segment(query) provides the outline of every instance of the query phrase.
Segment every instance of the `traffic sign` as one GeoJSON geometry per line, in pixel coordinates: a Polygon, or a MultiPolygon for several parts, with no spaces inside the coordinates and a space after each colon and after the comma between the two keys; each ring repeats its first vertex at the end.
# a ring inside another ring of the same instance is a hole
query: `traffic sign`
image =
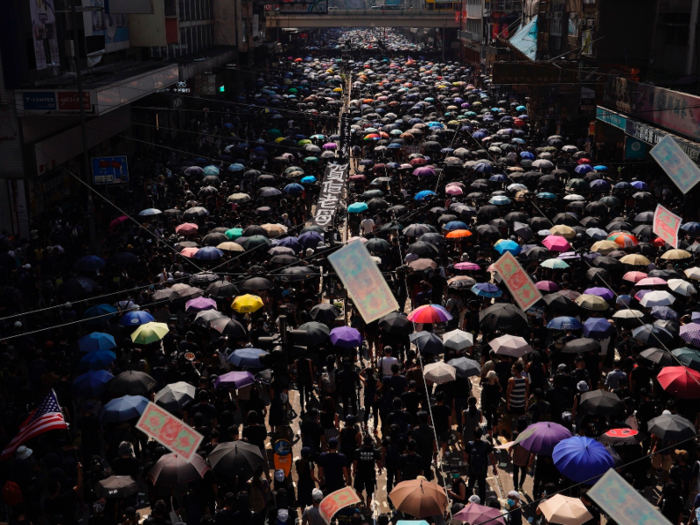
{"type": "Polygon", "coordinates": [[[104,157],[92,158],[92,171],[94,184],[116,184],[127,183],[129,179],[127,156],[117,156],[115,157],[104,157]]]}

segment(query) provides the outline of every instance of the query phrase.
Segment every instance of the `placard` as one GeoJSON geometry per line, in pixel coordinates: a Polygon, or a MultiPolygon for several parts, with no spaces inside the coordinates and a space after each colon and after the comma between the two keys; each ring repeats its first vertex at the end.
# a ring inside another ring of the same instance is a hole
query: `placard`
{"type": "Polygon", "coordinates": [[[600,508],[620,525],[671,525],[670,521],[665,518],[658,509],[653,506],[614,470],[612,468],[586,493],[600,508]]]}
{"type": "Polygon", "coordinates": [[[328,256],[328,260],[332,265],[365,322],[369,323],[387,314],[398,310],[398,304],[394,296],[379,269],[362,241],[357,240],[352,242],[343,248],[328,256]]]}
{"type": "Polygon", "coordinates": [[[650,154],[656,161],[681,191],[684,194],[688,193],[700,180],[700,170],[679,146],[674,139],[667,135],[657,143],[657,145],[651,150],[650,154]]]}
{"type": "Polygon", "coordinates": [[[500,275],[508,289],[520,308],[525,311],[542,298],[542,295],[526,272],[515,258],[510,252],[506,252],[493,266],[500,275]]]}
{"type": "Polygon", "coordinates": [[[674,214],[666,208],[659,204],[655,210],[653,224],[653,232],[666,242],[675,248],[678,248],[678,234],[682,221],[681,217],[674,214]]]}
{"type": "Polygon", "coordinates": [[[137,422],[136,427],[150,437],[166,447],[186,461],[190,463],[204,437],[181,420],[175,417],[168,412],[152,402],[150,402],[137,422]]]}
{"type": "Polygon", "coordinates": [[[332,226],[334,217],[348,178],[348,164],[339,165],[337,164],[331,164],[326,168],[318,199],[316,206],[316,211],[313,219],[312,224],[324,227],[332,226]]]}
{"type": "Polygon", "coordinates": [[[353,505],[362,501],[358,496],[354,489],[350,487],[346,487],[330,494],[323,499],[319,506],[319,512],[325,523],[329,524],[334,515],[341,509],[348,506],[353,505]]]}

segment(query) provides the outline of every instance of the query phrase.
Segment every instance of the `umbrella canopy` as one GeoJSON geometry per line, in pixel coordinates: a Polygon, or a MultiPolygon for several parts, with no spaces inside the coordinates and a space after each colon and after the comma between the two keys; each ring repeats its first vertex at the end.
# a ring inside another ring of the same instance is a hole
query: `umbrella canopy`
{"type": "Polygon", "coordinates": [[[111,350],[117,346],[113,336],[106,333],[94,332],[85,336],[84,336],[78,340],[78,345],[81,352],[90,352],[100,350],[111,350]]]}
{"type": "Polygon", "coordinates": [[[602,475],[609,469],[614,467],[613,458],[604,445],[591,438],[579,436],[574,436],[560,442],[555,446],[552,456],[555,465],[560,472],[569,479],[575,482],[587,482],[592,484],[598,476],[602,475]]]}
{"type": "Polygon", "coordinates": [[[111,476],[96,483],[94,491],[100,498],[113,499],[123,499],[137,492],[139,488],[137,482],[130,476],[121,475],[123,476],[111,476]]]}
{"type": "Polygon", "coordinates": [[[239,296],[235,298],[231,306],[236,312],[243,313],[252,313],[262,308],[264,304],[262,300],[259,296],[248,294],[244,294],[246,295],[239,296]]]}
{"type": "Polygon", "coordinates": [[[147,398],[139,395],[133,396],[127,395],[109,401],[103,408],[101,416],[101,420],[106,423],[113,422],[119,422],[140,417],[148,405],[149,402],[147,398]]]}
{"type": "Polygon", "coordinates": [[[445,512],[448,502],[446,493],[444,488],[435,483],[431,483],[424,479],[416,479],[402,482],[397,484],[389,495],[390,500],[398,510],[416,518],[422,518],[432,516],[441,515],[445,512]]]}
{"type": "Polygon", "coordinates": [[[252,373],[245,371],[233,371],[218,377],[215,381],[215,388],[228,389],[239,389],[255,383],[255,377],[252,373]]]}
{"type": "Polygon", "coordinates": [[[440,361],[426,365],[423,370],[425,379],[436,384],[444,384],[455,380],[457,372],[455,367],[444,362],[440,361]]]}
{"type": "Polygon", "coordinates": [[[529,344],[521,337],[508,335],[506,335],[493,339],[489,344],[496,354],[509,356],[518,358],[528,353],[533,351],[529,344]]]}
{"type": "Polygon", "coordinates": [[[189,462],[180,457],[174,453],[170,453],[162,456],[148,472],[148,477],[154,485],[166,487],[174,487],[183,486],[190,482],[203,478],[205,473],[211,468],[200,455],[195,454],[191,457],[189,462]]]}
{"type": "Polygon", "coordinates": [[[572,437],[572,433],[566,428],[556,423],[550,422],[540,422],[528,426],[524,431],[520,433],[515,441],[528,451],[535,453],[547,455],[551,455],[556,445],[563,440],[572,437]]]}
{"type": "Polygon", "coordinates": [[[679,415],[661,415],[649,420],[647,426],[648,432],[665,441],[681,441],[695,436],[697,432],[693,423],[687,419],[679,415]]]}
{"type": "Polygon", "coordinates": [[[378,326],[387,333],[397,335],[406,335],[413,331],[413,325],[408,319],[406,315],[398,312],[393,312],[379,319],[378,326]]]}
{"type": "Polygon", "coordinates": [[[91,370],[77,377],[74,381],[71,389],[74,395],[85,398],[93,398],[102,394],[107,388],[107,384],[114,376],[106,370],[91,370]]]}
{"type": "Polygon", "coordinates": [[[361,346],[363,338],[359,331],[354,328],[346,326],[334,328],[330,333],[330,339],[331,343],[342,348],[355,348],[361,346]]]}
{"type": "Polygon", "coordinates": [[[602,390],[592,390],[594,391],[584,392],[581,396],[580,410],[592,414],[610,416],[618,414],[624,408],[624,404],[617,395],[611,392],[607,392],[602,390]]]}
{"type": "Polygon", "coordinates": [[[443,341],[438,336],[431,332],[421,331],[410,335],[410,341],[414,343],[422,353],[439,354],[444,351],[443,341]]]}
{"type": "Polygon", "coordinates": [[[567,497],[557,494],[539,504],[538,509],[541,511],[548,523],[562,525],[581,525],[594,518],[587,509],[580,499],[567,497]]]}
{"type": "Polygon", "coordinates": [[[494,524],[503,525],[505,524],[504,519],[498,509],[474,503],[469,503],[461,510],[453,516],[454,519],[471,525],[494,524]]]}
{"type": "Polygon", "coordinates": [[[447,322],[453,318],[446,309],[440,305],[429,304],[418,307],[408,315],[408,320],[413,322],[426,324],[447,322]]]}
{"type": "Polygon", "coordinates": [[[238,476],[241,479],[247,479],[254,473],[265,465],[265,461],[259,448],[255,445],[239,440],[234,442],[228,442],[220,444],[209,454],[208,458],[214,472],[230,477],[234,477],[238,476]]]}
{"type": "Polygon", "coordinates": [[[160,341],[169,331],[167,324],[155,322],[150,322],[140,325],[131,335],[131,340],[137,344],[148,344],[160,341]]]}
{"type": "Polygon", "coordinates": [[[239,367],[246,368],[257,369],[266,368],[260,361],[260,356],[269,355],[268,352],[261,349],[253,348],[242,348],[234,351],[228,356],[227,361],[239,367]]]}
{"type": "Polygon", "coordinates": [[[447,348],[451,348],[457,350],[463,350],[473,346],[474,343],[472,334],[458,329],[445,333],[442,337],[444,346],[447,348]]]}
{"type": "Polygon", "coordinates": [[[185,381],[168,384],[155,395],[154,402],[172,413],[178,413],[184,408],[191,404],[195,401],[196,388],[185,381]]]}
{"type": "Polygon", "coordinates": [[[146,396],[156,388],[157,384],[156,380],[145,372],[131,370],[122,372],[113,378],[108,385],[108,390],[115,395],[141,395],[146,396]]]}
{"type": "Polygon", "coordinates": [[[447,363],[456,369],[456,376],[462,378],[467,378],[480,375],[481,371],[481,367],[477,361],[464,357],[449,360],[447,363]]]}
{"type": "Polygon", "coordinates": [[[670,366],[665,368],[658,374],[657,379],[664,390],[677,396],[683,399],[695,399],[700,398],[700,373],[687,367],[681,366],[670,366]]]}

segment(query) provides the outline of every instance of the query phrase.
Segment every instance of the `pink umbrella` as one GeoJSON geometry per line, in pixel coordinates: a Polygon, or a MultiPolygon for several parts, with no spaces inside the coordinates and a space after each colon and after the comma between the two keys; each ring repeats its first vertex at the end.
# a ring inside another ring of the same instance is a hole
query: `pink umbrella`
{"type": "Polygon", "coordinates": [[[505,525],[503,518],[499,510],[494,508],[474,503],[469,503],[460,511],[454,515],[454,519],[472,525],[480,525],[488,522],[489,523],[505,525]]]}
{"type": "Polygon", "coordinates": [[[123,215],[111,221],[109,227],[111,228],[116,226],[129,219],[129,217],[125,215],[123,215]]]}
{"type": "Polygon", "coordinates": [[[364,175],[360,174],[356,174],[349,177],[349,180],[354,181],[361,181],[366,180],[367,177],[364,175]]]}
{"type": "Polygon", "coordinates": [[[408,316],[408,320],[417,323],[422,323],[426,324],[446,322],[452,319],[451,314],[443,307],[439,305],[428,304],[419,307],[412,311],[408,316]]]}
{"type": "Polygon", "coordinates": [[[536,283],[536,288],[542,291],[549,292],[556,292],[560,289],[558,285],[552,281],[540,281],[536,283]]]}
{"type": "Polygon", "coordinates": [[[471,270],[476,271],[480,270],[480,266],[477,264],[470,262],[462,262],[455,264],[455,269],[462,270],[471,270]]]}
{"type": "Polygon", "coordinates": [[[191,258],[197,253],[199,249],[197,248],[192,247],[188,247],[183,249],[179,254],[185,257],[191,258]]]}
{"type": "Polygon", "coordinates": [[[567,240],[563,237],[555,235],[549,235],[541,242],[545,247],[551,251],[566,252],[571,249],[571,247],[567,240]]]}
{"type": "Polygon", "coordinates": [[[636,286],[650,286],[661,285],[665,285],[668,283],[664,279],[657,277],[646,277],[636,282],[636,286]]]}
{"type": "Polygon", "coordinates": [[[198,225],[191,223],[185,223],[178,225],[175,229],[176,233],[179,233],[183,235],[188,235],[196,233],[198,230],[198,225]]]}
{"type": "Polygon", "coordinates": [[[624,274],[623,278],[624,280],[636,283],[647,277],[647,274],[643,272],[635,271],[631,271],[624,274]]]}
{"type": "Polygon", "coordinates": [[[186,306],[186,312],[197,312],[205,310],[216,309],[217,305],[215,300],[209,298],[200,297],[187,301],[186,306]]]}
{"type": "Polygon", "coordinates": [[[447,185],[445,189],[446,194],[451,195],[461,195],[463,194],[463,190],[458,186],[451,185],[447,185]]]}
{"type": "Polygon", "coordinates": [[[351,242],[358,241],[358,240],[362,242],[363,243],[367,243],[368,241],[368,239],[364,237],[356,236],[352,237],[347,240],[348,245],[351,242]]]}

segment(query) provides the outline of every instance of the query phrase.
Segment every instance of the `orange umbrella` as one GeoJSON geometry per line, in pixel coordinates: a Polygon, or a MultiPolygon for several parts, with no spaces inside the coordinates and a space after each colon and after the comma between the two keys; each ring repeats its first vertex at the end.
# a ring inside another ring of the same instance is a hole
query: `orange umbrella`
{"type": "Polygon", "coordinates": [[[389,497],[394,505],[398,510],[415,518],[422,518],[432,516],[442,515],[445,511],[448,503],[447,496],[444,489],[435,483],[428,482],[423,476],[419,476],[417,479],[413,480],[404,481],[396,485],[389,495],[389,497]]]}
{"type": "Polygon", "coordinates": [[[463,238],[468,237],[474,235],[469,230],[461,229],[456,229],[458,230],[453,230],[448,233],[447,232],[446,238],[450,238],[454,239],[459,238],[463,238]]]}

